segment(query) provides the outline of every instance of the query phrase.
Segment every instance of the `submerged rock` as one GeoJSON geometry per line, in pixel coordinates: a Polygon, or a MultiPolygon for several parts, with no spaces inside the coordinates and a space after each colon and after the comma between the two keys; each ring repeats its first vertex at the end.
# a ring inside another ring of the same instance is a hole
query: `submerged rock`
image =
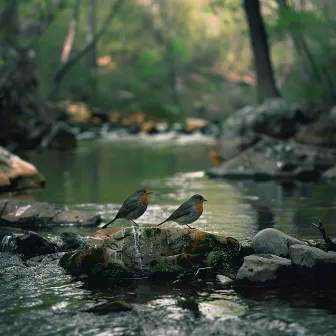
{"type": "Polygon", "coordinates": [[[28,189],[43,188],[45,185],[45,180],[43,176],[37,171],[36,167],[29,163],[23,160],[19,157],[11,153],[0,146],[0,191],[4,191],[8,192],[19,191],[28,189]]]}
{"type": "Polygon", "coordinates": [[[292,283],[292,277],[293,275],[291,267],[291,261],[287,259],[275,255],[269,254],[261,254],[257,255],[251,255],[244,258],[244,262],[242,266],[238,271],[236,279],[237,284],[245,285],[274,286],[278,286],[288,285],[292,283]]]}
{"type": "Polygon", "coordinates": [[[129,311],[133,310],[133,305],[130,304],[123,301],[113,301],[111,302],[107,302],[97,305],[85,310],[87,312],[91,312],[101,314],[105,314],[114,312],[114,313],[118,312],[122,312],[129,311]]]}
{"type": "Polygon", "coordinates": [[[101,221],[101,217],[98,215],[93,215],[87,212],[82,211],[70,210],[65,207],[61,207],[44,202],[31,202],[16,200],[2,200],[0,203],[0,210],[3,209],[0,213],[0,225],[30,228],[52,225],[74,225],[97,226],[101,221]]]}
{"type": "Polygon", "coordinates": [[[207,232],[197,230],[174,228],[129,227],[122,229],[104,229],[97,232],[94,237],[89,239],[82,250],[72,253],[68,253],[61,259],[60,264],[73,275],[85,274],[98,277],[107,280],[133,275],[151,275],[167,277],[185,270],[198,268],[209,265],[230,273],[240,264],[239,243],[235,239],[216,236],[207,232]],[[217,253],[217,258],[207,258],[212,253],[217,253]]]}
{"type": "Polygon", "coordinates": [[[267,228],[261,231],[256,234],[252,240],[252,246],[254,253],[259,254],[272,254],[278,256],[287,257],[289,254],[289,247],[292,245],[304,245],[305,243],[285,234],[277,229],[271,228],[267,228]]]}

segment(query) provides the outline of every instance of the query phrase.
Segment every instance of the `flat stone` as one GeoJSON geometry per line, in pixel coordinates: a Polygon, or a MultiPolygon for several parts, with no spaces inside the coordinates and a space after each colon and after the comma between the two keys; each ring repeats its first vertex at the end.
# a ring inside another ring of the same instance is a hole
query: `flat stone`
{"type": "Polygon", "coordinates": [[[66,211],[62,211],[56,215],[53,219],[53,223],[58,224],[74,224],[86,226],[97,226],[101,221],[101,216],[99,215],[93,215],[87,212],[80,211],[74,210],[64,210],[66,211]]]}
{"type": "Polygon", "coordinates": [[[68,210],[67,207],[62,206],[62,207],[44,202],[31,202],[16,200],[7,200],[0,203],[0,209],[3,209],[0,213],[0,224],[7,226],[14,226],[18,227],[31,228],[49,225],[74,225],[97,226],[101,221],[101,216],[82,211],[74,210],[68,210]]]}
{"type": "Polygon", "coordinates": [[[244,257],[244,262],[237,274],[236,281],[238,284],[249,285],[256,285],[269,286],[267,285],[278,286],[287,285],[291,283],[291,260],[287,259],[274,255],[269,254],[265,255],[252,255],[244,257]]]}
{"type": "Polygon", "coordinates": [[[1,214],[0,222],[5,222],[6,225],[21,226],[19,225],[36,226],[43,225],[52,223],[54,217],[64,209],[64,207],[59,208],[54,205],[48,203],[42,202],[31,202],[16,200],[8,200],[5,208],[1,214]]]}
{"type": "Polygon", "coordinates": [[[289,254],[289,247],[292,245],[305,245],[305,243],[285,234],[277,229],[271,228],[267,228],[261,231],[260,231],[253,237],[252,242],[252,246],[254,253],[259,254],[271,254],[279,256],[287,257],[289,254]]]}

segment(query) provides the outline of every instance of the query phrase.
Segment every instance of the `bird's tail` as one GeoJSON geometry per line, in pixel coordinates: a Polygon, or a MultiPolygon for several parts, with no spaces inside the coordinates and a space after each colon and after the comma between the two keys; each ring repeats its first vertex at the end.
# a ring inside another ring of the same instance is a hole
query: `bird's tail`
{"type": "Polygon", "coordinates": [[[118,218],[114,218],[113,220],[107,223],[103,226],[102,225],[102,229],[105,228],[116,220],[118,218]]]}
{"type": "Polygon", "coordinates": [[[169,220],[167,219],[162,222],[156,225],[159,226],[167,222],[169,220]]]}

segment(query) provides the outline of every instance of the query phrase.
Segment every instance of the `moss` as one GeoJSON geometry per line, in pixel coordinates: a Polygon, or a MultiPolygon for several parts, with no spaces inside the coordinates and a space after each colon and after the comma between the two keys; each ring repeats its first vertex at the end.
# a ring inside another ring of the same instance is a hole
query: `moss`
{"type": "Polygon", "coordinates": [[[178,273],[182,271],[183,269],[181,266],[172,264],[165,264],[161,263],[155,265],[150,269],[151,273],[178,273]]]}
{"type": "Polygon", "coordinates": [[[91,270],[91,274],[90,275],[94,277],[106,280],[118,279],[129,276],[129,272],[128,271],[123,265],[116,263],[111,263],[106,266],[105,264],[101,263],[99,263],[94,266],[91,270]]]}
{"type": "Polygon", "coordinates": [[[237,250],[216,250],[218,251],[213,251],[211,257],[211,267],[213,267],[216,272],[224,274],[231,274],[236,273],[236,272],[239,268],[240,267],[242,262],[240,257],[239,256],[239,251],[237,250]]]}
{"type": "Polygon", "coordinates": [[[202,254],[212,251],[223,250],[224,246],[225,248],[225,243],[217,238],[217,237],[211,234],[208,234],[204,237],[199,238],[195,241],[194,246],[192,250],[192,253],[198,253],[202,254]]]}

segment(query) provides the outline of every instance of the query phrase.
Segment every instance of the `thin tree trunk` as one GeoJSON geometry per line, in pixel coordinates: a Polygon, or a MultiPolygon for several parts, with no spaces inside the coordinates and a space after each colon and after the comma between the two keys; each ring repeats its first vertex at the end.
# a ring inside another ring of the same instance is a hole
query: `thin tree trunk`
{"type": "Polygon", "coordinates": [[[254,61],[257,77],[258,97],[258,101],[261,102],[268,98],[279,97],[279,93],[275,83],[273,69],[271,61],[267,36],[262,16],[261,15],[259,0],[244,0],[243,3],[250,34],[250,42],[254,57],[254,61]]]}
{"type": "Polygon", "coordinates": [[[64,42],[63,48],[61,56],[61,63],[66,63],[69,58],[73,45],[74,40],[76,35],[78,19],[79,19],[81,0],[77,0],[77,1],[74,6],[73,13],[73,14],[69,21],[69,28],[68,33],[64,42]]]}
{"type": "MultiPolygon", "coordinates": [[[[98,41],[108,28],[110,23],[115,16],[118,12],[122,5],[125,0],[117,0],[112,6],[112,7],[101,27],[97,32],[91,41],[87,43],[76,53],[69,57],[68,61],[62,64],[61,64],[54,77],[55,86],[59,86],[61,81],[65,75],[73,65],[90,51],[91,49],[98,41]]],[[[52,94],[55,91],[53,90],[52,94]]]]}
{"type": "MultiPolygon", "coordinates": [[[[96,1],[98,0],[88,0],[87,13],[87,25],[86,42],[88,43],[93,39],[96,34],[96,1]]],[[[88,68],[92,70],[96,68],[97,63],[96,62],[96,43],[88,52],[87,56],[87,60],[88,68]]]]}

